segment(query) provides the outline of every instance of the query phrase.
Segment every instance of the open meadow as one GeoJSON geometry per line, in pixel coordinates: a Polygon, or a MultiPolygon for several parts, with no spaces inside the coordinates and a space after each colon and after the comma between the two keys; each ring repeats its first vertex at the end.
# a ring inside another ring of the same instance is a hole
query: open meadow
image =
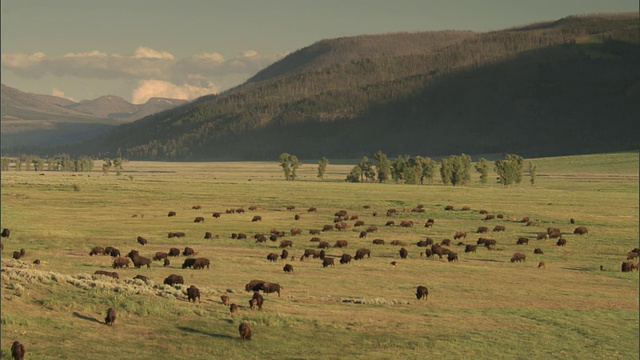
{"type": "Polygon", "coordinates": [[[520,185],[506,188],[497,184],[479,185],[477,172],[468,186],[349,183],[343,181],[353,165],[328,165],[324,181],[316,179],[317,163],[303,163],[297,181],[285,181],[277,162],[179,163],[157,162],[126,162],[122,174],[47,172],[2,172],[2,227],[11,229],[10,237],[2,239],[2,354],[9,357],[11,344],[17,339],[25,345],[28,359],[366,359],[415,359],[427,356],[442,359],[637,359],[639,355],[639,272],[620,272],[629,251],[639,247],[638,229],[639,215],[638,152],[534,159],[539,171],[533,188],[526,173],[520,185]],[[89,254],[94,246],[114,246],[124,255],[137,249],[143,257],[152,258],[156,252],[189,247],[212,262],[209,269],[182,269],[185,256],[170,257],[170,266],[154,260],[151,267],[112,269],[113,257],[89,254]],[[245,284],[256,278],[282,285],[281,296],[265,293],[263,310],[251,310],[245,284]],[[416,245],[429,237],[435,244],[450,238],[450,250],[458,254],[458,262],[419,255],[432,248],[416,245]],[[329,243],[325,256],[336,258],[334,267],[322,267],[322,259],[300,259],[306,249],[320,250],[314,236],[329,243]],[[325,225],[334,226],[335,212],[346,210],[348,229],[308,233],[325,225]],[[353,256],[358,248],[370,248],[372,257],[340,264],[338,259],[344,252],[353,256]],[[560,228],[567,245],[558,247],[556,238],[536,239],[550,227],[560,228]],[[497,240],[494,249],[479,245],[476,252],[466,253],[464,244],[476,244],[479,237],[497,240]],[[269,253],[281,254],[280,240],[292,240],[288,259],[266,260],[269,253]],[[241,341],[237,326],[248,319],[253,332],[252,341],[241,341]],[[185,291],[191,284],[200,288],[201,302],[188,302],[185,291]],[[170,273],[183,276],[184,286],[162,284],[170,273]],[[103,323],[109,306],[119,314],[112,327],[103,323]],[[220,300],[223,294],[239,307],[235,315],[220,300]],[[418,285],[428,287],[427,301],[415,298],[418,285]],[[119,280],[94,274],[96,270],[117,271],[119,280]],[[274,228],[286,234],[274,241],[267,239],[274,228]],[[509,261],[516,251],[527,255],[524,262],[509,261]],[[361,239],[361,232],[373,224],[378,230],[361,239]],[[12,258],[13,251],[25,249],[25,255],[17,261],[12,258]],[[588,234],[573,234],[578,226],[587,226],[588,234]],[[254,234],[265,233],[267,242],[256,242],[254,234]],[[184,232],[186,237],[168,238],[168,232],[184,232]],[[337,240],[347,240],[347,248],[333,247],[337,240]],[[520,236],[530,239],[527,245],[515,245],[520,236]],[[246,233],[247,239],[232,239],[232,233],[246,233]],[[398,226],[403,219],[414,222],[412,227],[398,226]],[[135,240],[140,235],[149,241],[144,247],[135,240]],[[284,264],[292,264],[294,273],[284,273],[284,264]],[[139,274],[149,277],[149,282],[132,279],[139,274]],[[455,232],[466,232],[466,238],[454,239],[455,232]],[[408,251],[406,260],[399,257],[401,247],[408,251]],[[488,227],[489,233],[475,233],[480,226],[488,227]],[[226,213],[226,209],[245,209],[243,213],[226,213]],[[385,245],[373,245],[374,238],[385,240],[385,245]],[[480,210],[497,217],[487,221],[480,210]],[[293,227],[301,229],[301,235],[290,235],[293,227]],[[433,227],[424,227],[428,218],[434,219],[433,227]],[[505,227],[504,231],[491,231],[497,224],[505,227]],[[355,227],[354,214],[364,225],[355,227]],[[424,212],[410,211],[423,204],[424,212]],[[405,245],[390,245],[395,240],[405,245]]]}

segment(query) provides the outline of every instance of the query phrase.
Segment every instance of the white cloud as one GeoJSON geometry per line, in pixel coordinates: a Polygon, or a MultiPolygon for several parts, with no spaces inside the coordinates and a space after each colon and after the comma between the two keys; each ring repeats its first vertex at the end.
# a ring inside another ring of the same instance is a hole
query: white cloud
{"type": "Polygon", "coordinates": [[[157,51],[153,49],[146,47],[138,47],[133,54],[133,58],[140,59],[144,58],[149,59],[163,59],[174,60],[175,58],[171,53],[164,51],[157,51]]]}
{"type": "Polygon", "coordinates": [[[139,104],[146,103],[151,97],[161,97],[178,99],[191,100],[205,95],[214,94],[220,91],[220,88],[211,82],[202,85],[205,86],[200,86],[188,84],[178,85],[167,81],[157,80],[142,80],[138,82],[138,87],[132,91],[132,102],[135,104],[139,104]]]}
{"type": "Polygon", "coordinates": [[[51,92],[51,95],[69,100],[76,102],[77,102],[77,100],[71,97],[65,95],[65,93],[61,90],[57,88],[53,88],[51,92]]]}

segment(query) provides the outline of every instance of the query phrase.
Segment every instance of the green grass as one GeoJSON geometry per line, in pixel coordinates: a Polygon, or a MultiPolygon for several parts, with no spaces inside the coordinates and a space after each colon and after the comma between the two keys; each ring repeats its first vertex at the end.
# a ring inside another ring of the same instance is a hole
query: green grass
{"type": "Polygon", "coordinates": [[[299,169],[300,181],[284,182],[277,163],[173,163],[129,162],[122,175],[19,172],[2,172],[2,226],[12,230],[10,239],[3,239],[2,266],[2,352],[7,357],[13,340],[25,343],[29,359],[120,359],[124,353],[135,358],[185,359],[186,354],[200,358],[258,359],[417,358],[427,355],[442,358],[517,358],[634,359],[638,357],[638,273],[621,273],[619,269],[629,250],[638,246],[638,153],[624,153],[536,159],[538,178],[534,187],[525,184],[508,188],[495,184],[479,186],[476,173],[472,184],[464,187],[426,186],[343,182],[352,165],[329,165],[325,182],[316,180],[317,164],[306,164],[299,169]],[[231,232],[266,233],[272,228],[288,232],[293,226],[303,229],[302,236],[285,236],[295,243],[288,253],[298,257],[308,248],[316,247],[307,231],[333,223],[334,212],[343,209],[380,230],[361,240],[358,228],[320,233],[322,241],[348,240],[348,249],[327,248],[328,255],[354,254],[359,246],[372,249],[372,258],[324,269],[319,259],[267,262],[266,254],[279,251],[278,242],[256,243],[252,240],[232,240],[231,232]],[[150,269],[119,269],[120,281],[91,276],[95,270],[111,270],[111,258],[87,254],[93,246],[115,246],[125,253],[134,248],[149,258],[157,251],[190,246],[212,262],[209,270],[181,270],[183,257],[173,259],[168,269],[155,262],[150,269]],[[475,243],[477,226],[492,226],[505,225],[506,232],[485,234],[499,243],[495,249],[466,254],[452,237],[457,230],[469,232],[463,243],[475,243]],[[436,242],[449,237],[460,259],[458,263],[421,258],[415,243],[430,236],[436,242]],[[250,311],[244,285],[253,278],[282,284],[282,296],[266,295],[263,311],[250,311]],[[555,240],[534,240],[546,227],[560,227],[568,244],[564,247],[555,246],[555,240]],[[244,318],[252,323],[253,341],[242,343],[236,329],[244,318]],[[194,283],[202,292],[202,303],[187,303],[184,289],[194,283]],[[185,277],[185,287],[177,289],[161,284],[171,272],[185,277]],[[232,316],[219,299],[225,293],[240,306],[240,314],[232,316]],[[116,308],[119,316],[113,328],[102,324],[108,306],[116,308]],[[402,261],[390,240],[404,241],[410,257],[402,261]],[[414,293],[418,284],[429,287],[428,301],[416,301],[414,293]],[[383,226],[388,221],[414,220],[414,228],[383,226]],[[515,250],[527,253],[527,261],[515,264],[508,261],[515,250]],[[241,214],[225,214],[224,209],[254,206],[259,209],[241,214]],[[482,221],[481,209],[506,216],[502,219],[482,221]],[[11,259],[12,251],[24,248],[27,256],[19,262],[11,259]],[[185,231],[186,239],[167,239],[168,231],[185,231]],[[150,286],[130,279],[141,273],[151,278],[150,286]],[[581,225],[590,228],[586,236],[573,235],[573,228],[581,225]],[[293,264],[295,274],[286,274],[281,270],[285,263],[293,264]],[[517,221],[526,215],[536,222],[532,227],[517,221]],[[135,242],[138,234],[150,240],[144,248],[135,242]],[[530,237],[529,245],[515,245],[519,236],[530,237]],[[421,214],[408,211],[421,203],[427,211],[421,214]],[[373,238],[385,239],[387,246],[371,245],[373,238]],[[428,217],[436,220],[433,228],[422,227],[428,217]],[[215,239],[203,240],[205,230],[219,236],[215,239]],[[390,207],[399,211],[392,218],[385,215],[390,207]],[[205,217],[205,223],[192,223],[196,215],[205,217]],[[250,222],[254,214],[263,216],[262,222],[250,222]],[[220,219],[211,218],[212,212],[223,212],[220,219]],[[319,208],[317,213],[306,212],[311,205],[319,208]],[[543,249],[544,255],[533,255],[536,247],[543,249]],[[546,262],[546,269],[537,269],[538,261],[546,262]],[[177,211],[177,217],[167,218],[169,210],[177,211]],[[443,211],[445,205],[454,205],[454,211],[443,211]],[[472,211],[459,211],[466,204],[472,211]],[[202,210],[190,209],[198,203],[202,210]]]}

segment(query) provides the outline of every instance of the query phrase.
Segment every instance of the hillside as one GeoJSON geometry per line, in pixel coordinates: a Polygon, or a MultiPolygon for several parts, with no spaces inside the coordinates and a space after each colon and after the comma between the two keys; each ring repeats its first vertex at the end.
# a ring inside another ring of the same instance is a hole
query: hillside
{"type": "Polygon", "coordinates": [[[281,151],[295,154],[300,158],[338,157],[351,158],[369,155],[379,149],[392,156],[405,153],[433,156],[464,152],[468,154],[514,152],[528,156],[543,156],[632,149],[640,147],[638,115],[640,111],[640,58],[637,14],[573,16],[556,21],[485,33],[453,32],[402,33],[324,40],[293,53],[260,73],[246,83],[222,94],[204,97],[183,106],[121,126],[103,137],[67,151],[87,154],[112,153],[122,148],[130,158],[159,160],[274,159],[281,151]]]}
{"type": "Polygon", "coordinates": [[[1,116],[2,144],[3,149],[20,146],[57,146],[80,142],[93,138],[122,123],[134,121],[141,118],[185,103],[185,100],[153,98],[144,104],[138,105],[132,104],[117,96],[103,96],[94,100],[84,100],[77,102],[55,96],[47,95],[26,93],[2,84],[1,91],[1,116]]]}

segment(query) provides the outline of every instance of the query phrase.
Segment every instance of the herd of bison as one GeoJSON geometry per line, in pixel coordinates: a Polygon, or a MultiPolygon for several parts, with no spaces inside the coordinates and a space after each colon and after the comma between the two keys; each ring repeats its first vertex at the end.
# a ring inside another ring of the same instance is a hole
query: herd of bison
{"type": "MultiPolygon", "coordinates": [[[[443,261],[458,262],[459,254],[453,250],[456,246],[463,253],[476,253],[480,247],[490,250],[495,249],[497,242],[486,234],[505,231],[505,225],[486,226],[493,220],[503,220],[523,226],[538,225],[527,217],[516,219],[500,214],[490,214],[485,210],[479,210],[481,224],[474,232],[479,238],[471,244],[463,241],[472,236],[468,231],[456,231],[450,239],[434,240],[430,237],[408,244],[398,240],[386,241],[375,236],[378,225],[368,225],[355,214],[349,214],[345,209],[333,213],[332,223],[303,231],[312,236],[307,247],[295,256],[293,252],[293,238],[304,235],[301,227],[293,227],[285,231],[273,228],[268,232],[249,235],[240,231],[229,234],[232,239],[247,240],[263,243],[271,242],[278,243],[279,253],[271,252],[265,255],[267,262],[288,261],[283,268],[284,273],[295,274],[292,262],[319,259],[323,268],[336,267],[336,261],[343,265],[369,258],[376,252],[364,247],[356,249],[353,255],[342,250],[342,255],[328,255],[330,249],[349,249],[349,240],[338,240],[331,244],[321,239],[323,232],[352,230],[359,240],[372,238],[370,243],[375,247],[388,244],[399,247],[398,257],[405,260],[408,256],[407,247],[414,246],[420,248],[419,257],[427,259],[437,258],[443,261]]],[[[174,262],[179,262],[182,269],[208,269],[212,262],[189,246],[183,248],[171,247],[167,252],[159,251],[143,257],[136,249],[124,254],[113,246],[95,246],[89,251],[88,256],[112,256],[111,267],[115,270],[132,267],[136,268],[149,267],[155,262],[159,262],[161,266],[168,267],[174,262]]],[[[419,205],[412,209],[389,209],[379,214],[365,204],[364,209],[373,217],[385,219],[376,222],[381,226],[405,228],[419,226],[430,228],[437,226],[437,221],[430,218],[420,225],[411,220],[398,220],[405,213],[425,213],[425,206],[419,205]]],[[[262,280],[251,280],[245,286],[245,291],[254,293],[247,305],[253,310],[262,310],[264,298],[260,293],[280,295],[283,288],[280,284],[262,280]]],[[[546,231],[536,234],[535,240],[554,239],[557,246],[566,246],[567,242],[559,228],[549,227],[546,231]]],[[[626,260],[622,260],[621,272],[637,271],[640,249],[634,248],[626,254],[626,260]]],[[[200,292],[196,285],[189,285],[185,293],[188,302],[200,300],[200,292]]],[[[178,274],[171,274],[162,281],[169,286],[184,285],[184,277],[178,274]]],[[[243,320],[238,329],[241,339],[251,340],[251,330],[248,322],[243,320]]],[[[238,313],[238,304],[231,301],[228,295],[222,295],[220,301],[233,314],[238,313]]],[[[246,213],[243,208],[211,213],[216,222],[227,214],[246,213]]],[[[427,300],[428,288],[418,284],[415,295],[418,300],[427,300]]],[[[526,261],[527,255],[524,251],[516,251],[509,260],[513,263],[526,261]]],[[[113,325],[117,316],[115,309],[109,307],[104,324],[113,325]]],[[[96,270],[94,274],[119,279],[120,275],[117,271],[96,270]]],[[[24,346],[17,341],[12,348],[15,357],[24,354],[24,346]]],[[[571,233],[578,235],[588,234],[588,228],[578,225],[571,233]]],[[[12,252],[15,260],[25,258],[26,252],[23,248],[12,252]]],[[[530,243],[529,237],[519,237],[513,242],[524,247],[530,243]]],[[[180,239],[187,235],[183,232],[168,232],[166,237],[180,239]]],[[[150,241],[139,235],[135,242],[144,247],[150,241]]],[[[204,231],[204,239],[213,239],[221,237],[204,231]]],[[[10,238],[11,231],[4,227],[1,238],[10,238]]],[[[192,222],[205,223],[204,216],[196,216],[192,222]]],[[[262,216],[256,215],[251,218],[251,222],[262,222],[262,216]]],[[[133,278],[148,282],[149,278],[143,275],[137,275],[133,278]]],[[[531,251],[535,254],[544,254],[543,250],[538,247],[531,251]]],[[[176,211],[169,211],[167,217],[177,217],[176,211]]],[[[454,206],[445,206],[444,211],[455,211],[454,206]]],[[[468,206],[460,207],[457,211],[471,211],[468,206]]],[[[298,222],[303,216],[298,213],[292,216],[298,222]]],[[[317,212],[317,208],[311,207],[305,210],[310,213],[317,212]]],[[[202,210],[201,205],[194,205],[191,210],[202,210]]],[[[257,206],[250,206],[247,211],[258,211],[257,206]]],[[[540,261],[537,268],[545,268],[545,263],[540,261]]],[[[287,206],[286,210],[295,210],[296,206],[287,206]]],[[[39,265],[41,260],[35,259],[32,263],[39,265]]],[[[396,266],[397,261],[391,261],[391,265],[396,266]]],[[[0,243],[0,247],[4,251],[4,243],[0,243]]],[[[574,224],[574,220],[570,218],[569,223],[574,224]]]]}

